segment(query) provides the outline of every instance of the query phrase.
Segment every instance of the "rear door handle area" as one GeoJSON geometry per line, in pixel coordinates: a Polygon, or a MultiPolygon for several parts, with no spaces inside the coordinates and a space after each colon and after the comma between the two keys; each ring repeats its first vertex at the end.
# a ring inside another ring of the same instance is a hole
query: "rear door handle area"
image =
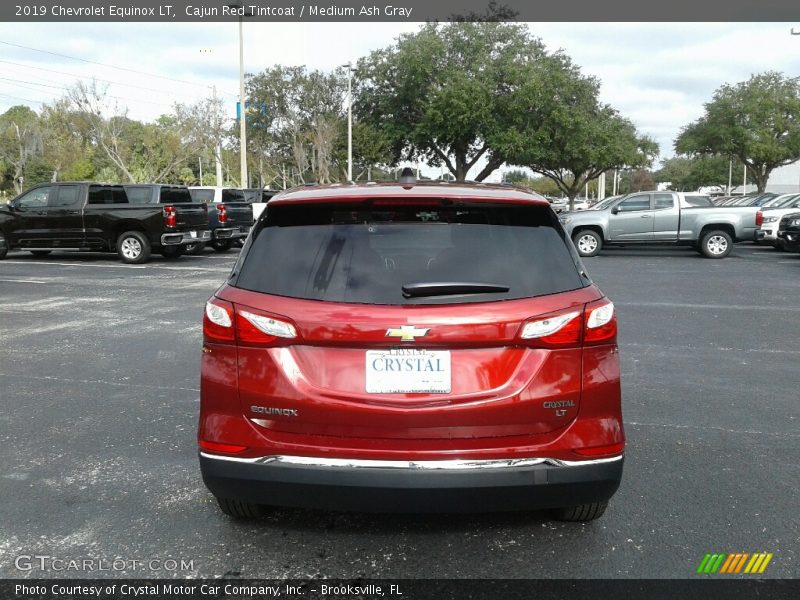
{"type": "Polygon", "coordinates": [[[651,218],[651,215],[647,214],[643,214],[642,216],[641,214],[641,218],[651,218]]]}

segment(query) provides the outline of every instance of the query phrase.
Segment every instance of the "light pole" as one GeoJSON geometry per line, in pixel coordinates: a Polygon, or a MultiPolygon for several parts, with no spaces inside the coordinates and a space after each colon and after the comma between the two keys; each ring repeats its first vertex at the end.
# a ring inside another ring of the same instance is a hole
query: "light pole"
{"type": "Polygon", "coordinates": [[[347,69],[348,77],[348,159],[347,178],[348,182],[353,182],[352,167],[352,74],[354,70],[350,62],[341,66],[347,69]]]}
{"type": "Polygon", "coordinates": [[[246,104],[244,78],[243,32],[243,18],[246,16],[251,16],[252,13],[245,13],[243,4],[229,4],[229,8],[237,8],[239,25],[239,85],[240,109],[239,113],[240,123],[240,184],[242,188],[248,187],[247,155],[246,114],[246,104]]]}

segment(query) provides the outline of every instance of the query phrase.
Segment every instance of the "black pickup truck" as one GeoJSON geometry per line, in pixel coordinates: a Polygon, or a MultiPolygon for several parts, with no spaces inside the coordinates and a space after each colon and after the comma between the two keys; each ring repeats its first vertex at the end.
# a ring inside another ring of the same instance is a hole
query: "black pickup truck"
{"type": "MultiPolygon", "coordinates": [[[[55,250],[80,251],[105,251],[116,252],[124,263],[141,263],[147,260],[152,252],[158,252],[167,257],[179,256],[187,244],[209,240],[207,206],[186,201],[162,203],[160,193],[145,200],[144,193],[137,197],[133,189],[131,195],[136,201],[130,201],[125,186],[77,182],[60,182],[39,185],[21,194],[0,208],[0,258],[4,258],[8,250],[19,249],[31,251],[35,256],[44,256],[55,250]]],[[[147,189],[153,194],[153,186],[130,186],[147,189]]]]}
{"type": "Polygon", "coordinates": [[[793,252],[800,252],[800,213],[792,213],[785,215],[780,221],[777,236],[781,241],[785,250],[793,252]]]}
{"type": "Polygon", "coordinates": [[[211,231],[211,239],[210,244],[215,251],[224,252],[230,249],[234,243],[245,238],[248,234],[253,223],[253,205],[247,199],[242,189],[231,188],[193,187],[189,188],[194,202],[208,205],[208,227],[211,231]]]}

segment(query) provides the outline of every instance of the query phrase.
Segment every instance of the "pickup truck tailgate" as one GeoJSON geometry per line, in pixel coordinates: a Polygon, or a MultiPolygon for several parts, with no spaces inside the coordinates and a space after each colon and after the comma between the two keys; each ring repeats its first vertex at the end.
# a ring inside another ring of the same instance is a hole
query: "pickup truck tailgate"
{"type": "MultiPolygon", "coordinates": [[[[223,204],[226,208],[227,220],[225,224],[226,227],[239,226],[250,226],[253,222],[253,209],[251,203],[241,202],[224,202],[223,204]]],[[[211,210],[215,210],[215,205],[212,205],[211,210]]]]}
{"type": "Polygon", "coordinates": [[[206,204],[195,203],[189,204],[187,203],[173,204],[176,211],[177,225],[176,230],[182,231],[189,230],[204,230],[208,229],[208,208],[206,204]]]}

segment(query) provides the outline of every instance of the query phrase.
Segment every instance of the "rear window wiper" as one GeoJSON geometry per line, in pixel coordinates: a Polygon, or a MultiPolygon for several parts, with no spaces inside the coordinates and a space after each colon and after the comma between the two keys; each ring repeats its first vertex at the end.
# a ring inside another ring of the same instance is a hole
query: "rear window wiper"
{"type": "Polygon", "coordinates": [[[420,283],[410,283],[402,286],[403,295],[405,298],[435,296],[463,294],[496,293],[504,293],[510,290],[509,286],[486,283],[458,282],[422,282],[420,283]]]}

